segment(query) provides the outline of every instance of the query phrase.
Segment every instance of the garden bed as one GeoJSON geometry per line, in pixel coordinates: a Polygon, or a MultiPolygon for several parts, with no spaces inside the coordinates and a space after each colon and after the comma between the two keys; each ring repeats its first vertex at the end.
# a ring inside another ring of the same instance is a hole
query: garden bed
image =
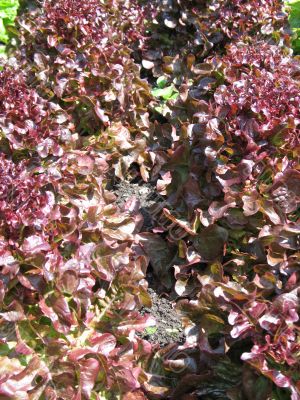
{"type": "Polygon", "coordinates": [[[291,2],[292,10],[281,0],[230,1],[226,0],[189,1],[95,0],[46,0],[19,4],[16,0],[0,3],[3,58],[0,77],[0,398],[24,400],[253,400],[300,400],[299,348],[300,332],[299,304],[300,196],[300,75],[299,50],[300,8],[297,1],[291,2]]]}

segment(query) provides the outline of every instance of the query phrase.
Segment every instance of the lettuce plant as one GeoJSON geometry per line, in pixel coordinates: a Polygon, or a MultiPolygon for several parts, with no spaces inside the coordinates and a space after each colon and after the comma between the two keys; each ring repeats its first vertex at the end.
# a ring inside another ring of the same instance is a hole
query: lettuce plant
{"type": "Polygon", "coordinates": [[[16,18],[19,6],[19,1],[17,0],[1,0],[0,5],[0,42],[2,42],[2,44],[0,47],[0,53],[4,53],[5,55],[5,47],[3,44],[7,44],[9,41],[9,35],[8,31],[9,27],[14,25],[15,19],[16,18]]]}
{"type": "MultiPolygon", "coordinates": [[[[194,349],[195,342],[200,344],[200,354],[217,355],[226,358],[227,351],[249,365],[272,382],[264,388],[268,394],[288,390],[293,400],[299,398],[299,374],[297,370],[299,345],[298,287],[297,258],[299,247],[299,186],[300,182],[299,163],[299,61],[292,58],[290,50],[260,41],[250,44],[240,41],[228,45],[226,55],[208,58],[200,73],[197,66],[191,70],[191,82],[180,86],[178,100],[169,106],[171,110],[164,125],[171,124],[172,128],[164,131],[171,144],[163,163],[158,187],[167,193],[169,208],[164,210],[164,214],[178,229],[179,239],[166,228],[171,249],[178,245],[177,256],[173,252],[164,263],[175,266],[175,290],[179,296],[191,298],[179,301],[178,307],[190,329],[189,348],[194,349]],[[182,230],[186,232],[184,240],[180,239],[182,230]],[[176,215],[172,215],[172,209],[176,209],[176,215]]],[[[240,381],[241,389],[246,394],[248,390],[240,381]]],[[[152,255],[156,241],[152,239],[152,255]]],[[[216,376],[216,365],[211,373],[216,376]]]]}
{"type": "Polygon", "coordinates": [[[26,166],[23,161],[14,166],[12,161],[2,162],[5,171],[18,185],[12,194],[6,176],[2,178],[7,186],[1,193],[1,217],[7,221],[1,225],[1,326],[10,333],[1,341],[5,349],[0,358],[2,370],[6,370],[6,378],[0,382],[0,393],[9,398],[27,398],[28,392],[48,398],[55,396],[69,399],[79,396],[89,399],[102,390],[112,389],[116,394],[139,388],[142,381],[141,370],[138,366],[138,359],[148,354],[151,348],[149,344],[136,336],[134,332],[141,332],[154,322],[147,315],[141,316],[137,310],[150,302],[146,292],[144,276],[147,262],[142,250],[133,240],[140,219],[128,210],[121,213],[110,203],[113,199],[102,188],[101,173],[106,164],[95,155],[77,152],[67,153],[59,160],[43,168],[48,181],[43,180],[41,168],[37,176],[26,173],[26,166]],[[19,174],[20,182],[16,180],[13,169],[19,174]],[[15,368],[11,369],[12,362],[15,368]]]}
{"type": "Polygon", "coordinates": [[[39,92],[52,99],[57,99],[64,107],[72,112],[79,130],[86,133],[97,132],[99,129],[110,125],[110,119],[122,121],[128,125],[138,123],[139,113],[145,111],[144,100],[149,101],[149,90],[147,84],[139,79],[139,69],[131,58],[131,51],[128,46],[139,39],[139,29],[143,15],[126,1],[108,3],[91,1],[86,4],[78,1],[61,2],[46,0],[41,8],[23,16],[19,21],[21,48],[21,56],[33,79],[38,80],[34,83],[39,92]]]}
{"type": "Polygon", "coordinates": [[[8,67],[5,67],[0,76],[0,121],[2,142],[7,142],[12,152],[34,155],[38,154],[40,157],[45,158],[50,154],[54,156],[59,156],[63,154],[63,149],[71,146],[75,142],[74,125],[71,121],[67,113],[63,111],[59,105],[45,100],[39,96],[36,90],[29,87],[26,83],[25,77],[19,70],[8,67]]]}
{"type": "Polygon", "coordinates": [[[0,394],[7,398],[27,399],[31,396],[47,398],[93,398],[100,392],[110,389],[116,394],[139,389],[144,378],[138,361],[149,354],[151,346],[135,334],[154,324],[148,315],[140,315],[138,311],[142,306],[152,304],[146,290],[145,276],[147,259],[135,236],[142,222],[135,203],[128,203],[122,212],[113,204],[114,196],[105,190],[105,175],[109,168],[104,156],[92,149],[77,149],[70,145],[74,128],[67,115],[59,106],[42,99],[34,90],[26,85],[23,73],[7,65],[0,73],[1,88],[0,99],[1,128],[2,133],[0,167],[1,171],[0,186],[0,278],[1,328],[6,334],[1,339],[2,352],[0,359],[1,371],[5,371],[0,380],[0,394]]]}
{"type": "Polygon", "coordinates": [[[111,0],[107,1],[43,0],[36,9],[18,18],[19,47],[0,73],[0,328],[0,397],[11,399],[123,400],[168,399],[300,399],[299,353],[299,205],[300,201],[299,134],[299,59],[293,58],[283,1],[252,1],[158,1],[149,6],[143,1],[111,0]],[[186,343],[172,343],[161,349],[148,343],[140,334],[153,331],[154,320],[140,309],[152,307],[145,278],[149,261],[156,278],[175,301],[186,331],[186,343]],[[149,179],[150,166],[159,191],[166,200],[160,210],[161,216],[152,232],[140,233],[143,221],[137,200],[132,199],[119,209],[114,194],[106,189],[108,180],[114,174],[123,179],[132,163],[138,164],[144,181],[149,179]]]}
{"type": "Polygon", "coordinates": [[[289,22],[292,29],[295,37],[294,38],[292,44],[295,54],[299,54],[300,48],[300,41],[299,37],[300,33],[300,2],[297,0],[287,0],[285,3],[289,10],[290,10],[289,17],[289,22]]]}
{"type": "MultiPolygon", "coordinates": [[[[27,82],[36,89],[39,94],[60,106],[72,116],[77,131],[82,137],[82,146],[91,144],[114,154],[112,159],[119,163],[117,175],[121,176],[131,163],[147,164],[146,141],[150,135],[151,127],[149,120],[149,104],[152,100],[149,84],[140,78],[140,69],[133,59],[133,51],[138,52],[143,45],[143,22],[146,11],[136,3],[123,0],[117,2],[91,1],[85,3],[81,1],[55,1],[45,0],[40,8],[25,14],[18,20],[20,47],[18,59],[27,75],[27,82]],[[122,130],[122,140],[115,136],[122,130]],[[121,147],[123,152],[123,164],[120,160],[121,147]]],[[[147,166],[142,174],[146,179],[147,166]]]]}
{"type": "Polygon", "coordinates": [[[282,1],[263,0],[253,1],[230,1],[224,0],[192,1],[168,0],[170,1],[158,1],[150,28],[151,35],[144,53],[144,66],[152,71],[155,77],[161,75],[162,71],[176,79],[176,83],[181,83],[184,78],[189,78],[191,65],[200,63],[212,52],[222,53],[225,45],[232,41],[243,39],[248,42],[254,39],[265,39],[288,44],[290,39],[287,30],[287,15],[282,1]]]}

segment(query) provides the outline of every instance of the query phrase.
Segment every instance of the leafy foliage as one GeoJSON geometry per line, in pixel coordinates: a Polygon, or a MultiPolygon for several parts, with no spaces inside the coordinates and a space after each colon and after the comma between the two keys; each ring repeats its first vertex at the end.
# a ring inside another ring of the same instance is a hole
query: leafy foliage
{"type": "Polygon", "coordinates": [[[249,42],[253,38],[289,42],[289,37],[285,29],[287,18],[282,1],[263,0],[253,1],[246,1],[208,0],[202,1],[194,0],[184,1],[176,0],[162,1],[158,0],[155,9],[155,18],[150,26],[151,36],[148,42],[148,48],[144,53],[144,66],[152,71],[155,77],[161,75],[161,71],[172,76],[176,83],[181,83],[183,79],[188,77],[190,68],[194,60],[196,64],[200,63],[210,54],[215,51],[222,52],[226,43],[243,38],[244,42],[249,42]]]}
{"type": "Polygon", "coordinates": [[[11,399],[115,400],[190,399],[300,399],[299,348],[299,260],[300,146],[299,142],[300,66],[298,58],[293,56],[283,1],[172,0],[151,2],[119,0],[99,1],[45,0],[37,7],[18,18],[19,45],[0,73],[0,331],[0,397],[11,399]],[[155,320],[140,309],[152,307],[145,277],[149,263],[164,292],[174,299],[185,329],[186,341],[160,348],[142,339],[144,330],[149,335],[156,331],[155,320]],[[126,177],[130,168],[138,166],[137,177],[155,182],[162,206],[153,204],[153,232],[141,232],[143,220],[137,199],[130,199],[119,209],[114,194],[107,189],[111,179],[126,177]]]}
{"type": "Polygon", "coordinates": [[[292,44],[293,44],[293,48],[296,54],[299,54],[300,50],[300,37],[299,39],[300,33],[300,2],[297,0],[289,0],[285,2],[287,6],[290,9],[289,20],[291,27],[293,30],[295,37],[292,44]]]}
{"type": "Polygon", "coordinates": [[[142,251],[134,242],[135,232],[139,222],[132,209],[120,213],[111,203],[113,197],[103,189],[102,175],[108,164],[97,154],[71,150],[55,161],[36,168],[24,161],[16,163],[3,159],[1,166],[1,222],[1,323],[10,333],[1,341],[7,348],[1,359],[2,367],[7,373],[6,379],[0,383],[1,394],[10,397],[26,398],[28,390],[36,395],[44,393],[45,398],[57,397],[70,398],[77,396],[89,398],[94,395],[93,388],[102,389],[112,388],[117,392],[140,388],[138,358],[150,352],[149,344],[133,335],[153,323],[149,316],[141,316],[136,310],[149,301],[145,289],[144,277],[147,261],[142,251]],[[16,368],[9,372],[11,364],[15,358],[23,358],[22,364],[15,362],[16,368]]]}
{"type": "Polygon", "coordinates": [[[45,99],[28,83],[29,79],[25,72],[7,64],[0,73],[1,178],[0,211],[0,272],[1,331],[6,332],[1,339],[2,350],[0,359],[1,371],[0,390],[1,396],[20,399],[33,397],[73,399],[77,397],[89,399],[110,388],[116,394],[139,389],[144,378],[138,361],[149,354],[151,346],[135,334],[154,324],[152,317],[139,314],[138,309],[152,303],[146,291],[145,277],[147,258],[135,238],[143,219],[137,212],[138,204],[130,201],[121,212],[113,203],[116,197],[105,190],[105,175],[109,169],[105,154],[92,147],[83,147],[72,117],[55,102],[45,99]]]}
{"type": "MultiPolygon", "coordinates": [[[[196,57],[189,57],[181,71],[188,71],[184,81],[178,83],[179,96],[176,101],[168,102],[169,112],[165,114],[166,121],[156,134],[158,138],[162,131],[166,139],[157,155],[157,161],[161,166],[157,188],[167,195],[165,215],[176,228],[164,230],[172,247],[178,245],[178,251],[166,263],[175,266],[175,292],[183,299],[178,302],[178,309],[182,314],[188,330],[186,349],[191,353],[189,365],[195,360],[196,342],[200,348],[201,366],[194,371],[208,371],[217,379],[217,363],[211,364],[211,357],[218,357],[225,362],[229,353],[233,360],[240,359],[252,367],[245,367],[245,374],[253,374],[254,382],[257,378],[252,368],[270,380],[263,388],[261,398],[269,398],[275,390],[273,385],[289,389],[292,399],[299,399],[299,314],[299,276],[297,272],[299,253],[299,140],[299,61],[293,58],[289,49],[254,38],[249,42],[233,33],[231,44],[226,47],[226,54],[210,56],[200,65],[196,64],[196,57]]],[[[243,398],[237,394],[242,392],[246,398],[251,398],[251,390],[240,375],[230,389],[223,386],[219,395],[215,385],[215,398],[243,398]]],[[[182,383],[175,374],[173,378],[175,387],[169,394],[182,393],[182,383]]],[[[199,383],[186,390],[194,395],[202,394],[199,383]]],[[[151,390],[165,389],[167,380],[161,380],[151,390]]],[[[153,238],[152,253],[157,242],[153,238]]],[[[208,377],[198,377],[207,383],[208,377]]],[[[181,359],[180,346],[176,352],[181,359]]],[[[166,370],[168,361],[164,360],[166,370]]]]}
{"type": "MultiPolygon", "coordinates": [[[[146,12],[135,3],[123,0],[106,2],[92,1],[85,3],[81,1],[55,1],[45,0],[42,7],[23,15],[19,20],[20,42],[19,60],[24,66],[29,84],[34,86],[39,94],[57,103],[72,116],[79,134],[84,137],[83,141],[85,146],[91,144],[114,154],[114,160],[118,164],[118,176],[122,176],[133,162],[146,165],[148,160],[145,151],[146,141],[150,134],[149,114],[147,106],[151,100],[150,88],[146,81],[139,78],[139,67],[132,58],[133,49],[143,46],[142,27],[146,12]],[[118,131],[122,131],[122,139],[118,137],[118,131]],[[120,151],[124,157],[122,163],[120,151]]],[[[143,172],[146,180],[147,166],[143,172]]]]}
{"type": "Polygon", "coordinates": [[[40,157],[45,158],[50,154],[57,156],[62,155],[63,151],[62,146],[66,147],[75,141],[74,134],[74,124],[70,122],[70,118],[57,104],[48,102],[39,96],[36,91],[28,87],[26,84],[24,75],[20,71],[5,67],[0,78],[0,107],[1,119],[0,123],[3,141],[8,141],[11,152],[26,153],[34,156],[37,152],[40,157]]]}
{"type": "MultiPolygon", "coordinates": [[[[7,44],[9,40],[9,36],[8,31],[9,26],[14,25],[14,22],[17,15],[17,13],[19,6],[19,1],[17,0],[1,0],[0,3],[0,42],[7,44]]],[[[1,48],[1,52],[2,52],[4,48],[2,45],[1,48]]]]}

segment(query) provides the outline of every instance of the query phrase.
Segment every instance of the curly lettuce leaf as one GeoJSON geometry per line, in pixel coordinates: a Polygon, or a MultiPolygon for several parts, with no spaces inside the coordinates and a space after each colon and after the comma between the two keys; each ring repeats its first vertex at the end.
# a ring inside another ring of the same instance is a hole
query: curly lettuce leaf
{"type": "Polygon", "coordinates": [[[300,1],[298,0],[286,0],[286,4],[289,8],[289,22],[295,36],[295,37],[292,43],[295,53],[298,54],[300,53],[300,1]]]}
{"type": "Polygon", "coordinates": [[[4,43],[8,43],[9,37],[7,29],[9,25],[13,25],[16,17],[19,5],[19,1],[17,0],[0,0],[0,41],[4,43]]]}

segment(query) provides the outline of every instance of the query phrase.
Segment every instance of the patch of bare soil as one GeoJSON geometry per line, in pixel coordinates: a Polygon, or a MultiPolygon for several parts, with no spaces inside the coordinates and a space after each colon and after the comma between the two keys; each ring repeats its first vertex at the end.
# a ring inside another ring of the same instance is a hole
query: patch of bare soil
{"type": "MultiPolygon", "coordinates": [[[[142,313],[150,313],[156,320],[156,326],[145,331],[141,336],[153,344],[158,344],[163,347],[171,343],[183,343],[185,337],[181,322],[179,315],[173,307],[174,302],[162,290],[162,286],[150,271],[148,271],[147,278],[150,287],[148,291],[152,300],[152,308],[143,308],[142,313]]],[[[116,204],[122,207],[126,201],[133,197],[137,198],[140,202],[140,211],[144,218],[144,224],[141,231],[150,231],[153,227],[153,223],[150,211],[151,207],[160,200],[156,193],[155,187],[151,184],[142,182],[136,183],[125,181],[120,181],[114,185],[114,192],[117,197],[116,204]]]]}
{"type": "Polygon", "coordinates": [[[156,320],[156,328],[151,328],[143,334],[143,338],[144,338],[153,344],[158,344],[162,347],[167,345],[171,343],[180,343],[184,342],[185,335],[182,326],[179,315],[175,310],[171,301],[167,298],[159,295],[151,288],[147,289],[152,299],[152,308],[144,308],[141,312],[150,313],[156,320]]]}
{"type": "Polygon", "coordinates": [[[153,226],[151,214],[149,211],[150,207],[154,205],[157,200],[156,191],[154,186],[148,183],[140,182],[142,183],[134,183],[126,181],[121,181],[114,186],[114,192],[117,197],[116,205],[122,206],[128,200],[133,197],[137,198],[140,202],[140,211],[144,218],[144,224],[141,231],[149,231],[153,226]]]}

